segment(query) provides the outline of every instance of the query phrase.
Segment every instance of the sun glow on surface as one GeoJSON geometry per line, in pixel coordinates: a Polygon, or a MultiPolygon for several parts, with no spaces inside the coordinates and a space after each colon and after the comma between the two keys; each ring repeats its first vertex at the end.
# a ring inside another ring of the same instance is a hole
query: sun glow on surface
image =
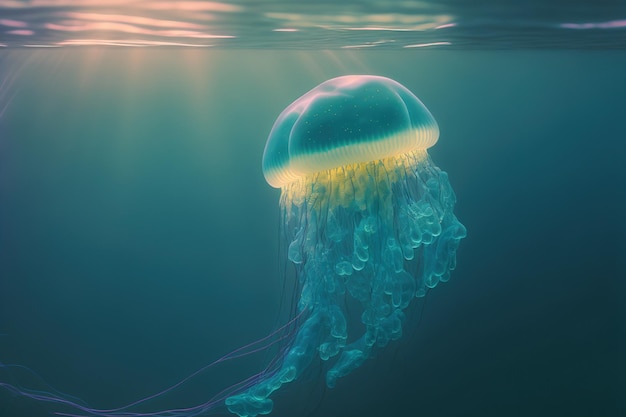
{"type": "Polygon", "coordinates": [[[212,46],[228,48],[234,46],[252,47],[273,45],[288,48],[304,44],[319,45],[333,39],[336,43],[326,46],[334,49],[384,47],[401,47],[405,44],[433,41],[431,33],[438,29],[455,26],[454,16],[423,5],[403,6],[396,10],[389,7],[359,7],[349,4],[321,5],[313,3],[299,4],[271,2],[259,5],[255,2],[185,0],[181,1],[163,0],[152,1],[146,0],[34,0],[30,1],[0,0],[0,36],[7,35],[2,44],[12,47],[24,46],[23,38],[28,37],[31,44],[68,47],[87,46],[171,46],[194,47],[212,46]]]}
{"type": "Polygon", "coordinates": [[[158,1],[78,0],[36,0],[25,2],[10,0],[0,0],[0,14],[3,10],[10,11],[11,18],[0,19],[0,32],[15,37],[29,36],[37,39],[37,44],[52,46],[82,46],[86,45],[105,46],[213,46],[208,44],[206,40],[221,39],[232,39],[237,36],[223,23],[233,19],[229,16],[242,12],[244,7],[226,3],[206,1],[158,1]],[[78,37],[71,34],[80,33],[78,37]]]}

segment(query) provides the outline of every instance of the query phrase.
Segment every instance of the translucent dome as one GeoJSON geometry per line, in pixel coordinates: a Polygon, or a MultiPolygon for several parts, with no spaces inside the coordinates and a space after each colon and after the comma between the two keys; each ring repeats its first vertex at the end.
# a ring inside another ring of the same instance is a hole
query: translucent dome
{"type": "Polygon", "coordinates": [[[263,172],[268,183],[275,187],[280,187],[310,174],[350,164],[373,161],[419,149],[427,149],[435,144],[439,136],[438,125],[429,111],[417,97],[398,82],[381,76],[349,75],[328,80],[303,95],[284,110],[277,119],[268,138],[263,158],[263,172]]]}

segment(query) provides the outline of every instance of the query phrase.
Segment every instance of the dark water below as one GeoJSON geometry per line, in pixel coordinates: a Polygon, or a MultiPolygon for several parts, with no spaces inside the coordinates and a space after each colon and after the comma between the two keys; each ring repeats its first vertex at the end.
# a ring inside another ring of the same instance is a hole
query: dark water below
{"type": "MultiPolygon", "coordinates": [[[[60,391],[81,397],[93,406],[114,407],[160,390],[229,351],[268,333],[281,321],[282,284],[278,264],[278,191],[266,185],[259,165],[266,138],[277,115],[297,97],[328,78],[353,73],[385,75],[402,83],[422,99],[439,123],[442,137],[430,153],[437,165],[447,171],[458,198],[456,214],[468,229],[451,281],[430,291],[418,321],[419,310],[409,319],[405,336],[330,390],[324,390],[318,364],[302,381],[278,392],[273,416],[620,416],[626,414],[626,294],[626,219],[626,57],[622,51],[414,51],[317,51],[65,48],[52,50],[7,49],[0,58],[2,83],[0,98],[0,361],[27,365],[60,391]]],[[[189,386],[153,404],[155,408],[193,404],[259,369],[267,359],[261,355],[214,369],[189,386]]],[[[59,409],[0,391],[0,417],[43,416],[59,409]]],[[[37,389],[45,388],[35,377],[2,371],[0,378],[37,389]]]]}

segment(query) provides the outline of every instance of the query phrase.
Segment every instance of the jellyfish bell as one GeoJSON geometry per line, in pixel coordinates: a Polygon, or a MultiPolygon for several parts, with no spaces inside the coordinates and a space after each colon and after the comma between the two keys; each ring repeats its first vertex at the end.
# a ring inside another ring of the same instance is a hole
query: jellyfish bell
{"type": "Polygon", "coordinates": [[[283,385],[298,378],[318,355],[321,360],[333,362],[326,374],[326,386],[334,387],[338,379],[358,368],[376,350],[401,337],[406,308],[414,297],[420,297],[440,282],[445,282],[456,265],[456,250],[466,231],[453,212],[455,197],[446,174],[434,165],[426,150],[438,141],[439,129],[432,115],[415,95],[396,81],[380,76],[352,75],[332,79],[321,84],[295,101],[280,114],[269,135],[263,158],[263,172],[269,185],[281,189],[280,206],[282,234],[287,252],[287,258],[295,267],[299,290],[298,314],[303,315],[291,344],[274,370],[262,375],[247,390],[225,399],[228,410],[242,417],[271,413],[273,403],[269,396],[283,385]],[[346,298],[352,298],[360,307],[359,323],[354,323],[346,308],[346,298]]]}
{"type": "Polygon", "coordinates": [[[299,98],[281,113],[274,125],[268,139],[263,158],[263,172],[268,183],[274,187],[279,188],[305,176],[348,165],[380,160],[397,155],[402,155],[414,150],[424,150],[434,145],[439,137],[438,125],[430,113],[417,97],[399,83],[385,77],[351,75],[328,80],[299,98]]]}

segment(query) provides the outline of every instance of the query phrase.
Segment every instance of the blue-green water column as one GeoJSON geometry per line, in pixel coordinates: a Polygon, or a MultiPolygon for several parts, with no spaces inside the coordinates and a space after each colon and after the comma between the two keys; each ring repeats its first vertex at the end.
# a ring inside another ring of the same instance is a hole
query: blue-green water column
{"type": "Polygon", "coordinates": [[[334,362],[326,374],[326,384],[332,388],[340,378],[358,368],[375,350],[401,337],[406,308],[414,297],[424,296],[427,290],[448,279],[456,264],[456,250],[466,231],[453,212],[455,197],[446,173],[434,166],[426,150],[437,142],[440,132],[433,117],[420,100],[401,84],[384,77],[353,75],[328,80],[301,97],[280,114],[269,136],[263,159],[263,172],[269,184],[281,188],[280,212],[287,257],[296,267],[300,294],[298,313],[302,315],[299,328],[278,365],[256,380],[252,386],[226,400],[227,409],[242,417],[271,413],[273,403],[269,396],[284,384],[293,381],[319,356],[321,360],[334,362]],[[346,310],[346,296],[356,299],[361,307],[360,326],[352,326],[346,310]]]}

